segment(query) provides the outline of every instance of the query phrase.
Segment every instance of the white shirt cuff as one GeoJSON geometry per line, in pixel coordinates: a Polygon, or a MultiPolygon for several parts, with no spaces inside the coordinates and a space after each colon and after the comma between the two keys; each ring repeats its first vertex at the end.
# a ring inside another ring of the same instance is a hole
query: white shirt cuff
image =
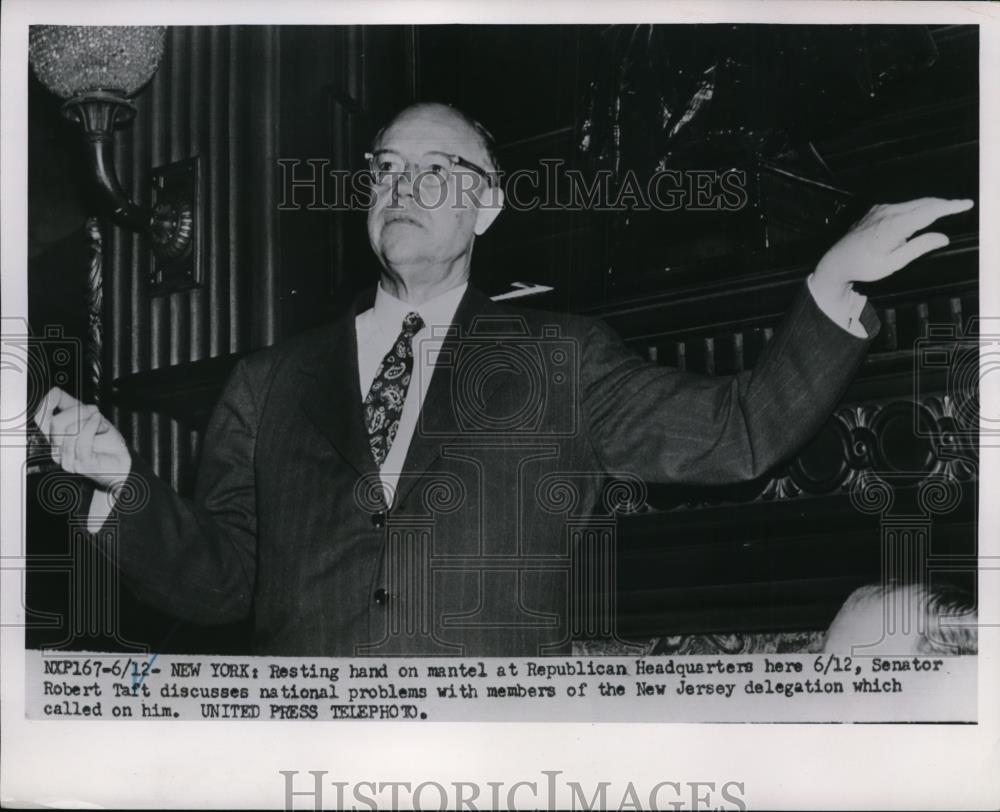
{"type": "Polygon", "coordinates": [[[95,533],[99,531],[112,511],[117,500],[116,492],[99,489],[95,489],[93,493],[88,514],[87,525],[88,532],[95,533]]]}
{"type": "Polygon", "coordinates": [[[860,318],[868,298],[852,290],[847,298],[833,301],[816,294],[813,284],[814,274],[810,274],[807,280],[807,286],[816,304],[828,318],[843,329],[855,336],[861,338],[868,338],[868,334],[860,318]]]}

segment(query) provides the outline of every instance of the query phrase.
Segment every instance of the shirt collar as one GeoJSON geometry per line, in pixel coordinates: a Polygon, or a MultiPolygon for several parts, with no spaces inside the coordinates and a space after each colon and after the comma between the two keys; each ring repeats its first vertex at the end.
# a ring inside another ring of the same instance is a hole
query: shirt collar
{"type": "Polygon", "coordinates": [[[426,325],[424,329],[437,326],[444,327],[450,326],[459,304],[469,284],[464,283],[417,306],[401,301],[378,284],[373,310],[374,320],[379,329],[385,333],[394,336],[400,332],[404,317],[411,312],[418,312],[426,325]]]}

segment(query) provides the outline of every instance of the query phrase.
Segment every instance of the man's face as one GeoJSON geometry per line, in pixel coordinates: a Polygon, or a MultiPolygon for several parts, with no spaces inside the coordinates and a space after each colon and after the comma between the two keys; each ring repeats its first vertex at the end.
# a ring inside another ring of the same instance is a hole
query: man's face
{"type": "Polygon", "coordinates": [[[449,181],[441,185],[425,166],[413,168],[431,153],[448,154],[455,154],[484,168],[489,168],[488,159],[477,133],[458,116],[441,106],[409,108],[393,121],[374,146],[374,151],[391,150],[407,161],[408,175],[394,176],[375,186],[373,204],[368,213],[368,230],[371,246],[383,264],[405,273],[408,268],[435,266],[448,267],[470,250],[476,234],[486,229],[475,200],[484,198],[488,191],[486,180],[469,170],[457,166],[449,181]]]}

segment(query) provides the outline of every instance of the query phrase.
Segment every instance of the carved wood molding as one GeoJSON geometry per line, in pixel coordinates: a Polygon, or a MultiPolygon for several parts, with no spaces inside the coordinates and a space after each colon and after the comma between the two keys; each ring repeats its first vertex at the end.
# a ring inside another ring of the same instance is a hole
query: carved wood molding
{"type": "Polygon", "coordinates": [[[103,298],[103,247],[100,221],[92,216],[87,222],[86,227],[90,250],[88,269],[86,299],[88,319],[88,332],[85,350],[86,376],[83,389],[84,395],[96,403],[100,403],[102,390],[103,322],[104,315],[103,298]]]}
{"type": "Polygon", "coordinates": [[[863,403],[843,407],[836,412],[805,449],[776,473],[751,482],[719,488],[653,488],[647,509],[696,509],[731,504],[784,500],[852,493],[873,478],[904,479],[908,488],[932,481],[959,483],[976,481],[978,473],[978,451],[973,423],[969,418],[977,412],[969,397],[959,400],[946,393],[919,399],[902,398],[883,403],[863,403]]]}

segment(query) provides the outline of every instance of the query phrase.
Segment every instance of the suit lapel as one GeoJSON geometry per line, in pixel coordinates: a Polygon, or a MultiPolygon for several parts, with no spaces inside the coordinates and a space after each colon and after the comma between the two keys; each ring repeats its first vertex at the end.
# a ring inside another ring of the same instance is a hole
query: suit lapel
{"type": "Polygon", "coordinates": [[[308,417],[337,450],[360,474],[377,476],[378,472],[368,442],[368,435],[363,420],[355,322],[356,314],[371,306],[374,296],[372,291],[361,296],[354,307],[336,321],[327,341],[303,363],[303,370],[312,380],[307,384],[300,406],[308,417]]]}
{"type": "MultiPolygon", "coordinates": [[[[373,290],[360,296],[354,308],[334,322],[327,339],[303,364],[302,370],[309,378],[300,406],[317,428],[360,475],[378,476],[378,472],[368,442],[368,435],[363,420],[355,320],[357,314],[372,306],[375,294],[373,290]]],[[[397,504],[409,493],[418,477],[442,454],[443,448],[463,435],[456,414],[453,391],[461,342],[468,336],[477,317],[490,314],[496,307],[490,299],[470,286],[459,304],[452,327],[441,348],[441,359],[436,365],[406,457],[395,500],[397,504]]],[[[481,397],[488,398],[502,382],[503,376],[498,374],[490,379],[481,397]]]]}
{"type": "MultiPolygon", "coordinates": [[[[476,318],[490,313],[495,307],[492,301],[479,291],[470,286],[463,297],[456,312],[452,326],[442,346],[406,457],[397,490],[396,505],[405,498],[419,477],[442,454],[443,448],[464,435],[456,414],[455,394],[456,388],[453,384],[459,372],[461,344],[473,329],[476,318]]],[[[500,382],[495,375],[488,383],[482,397],[487,398],[500,382]]]]}

